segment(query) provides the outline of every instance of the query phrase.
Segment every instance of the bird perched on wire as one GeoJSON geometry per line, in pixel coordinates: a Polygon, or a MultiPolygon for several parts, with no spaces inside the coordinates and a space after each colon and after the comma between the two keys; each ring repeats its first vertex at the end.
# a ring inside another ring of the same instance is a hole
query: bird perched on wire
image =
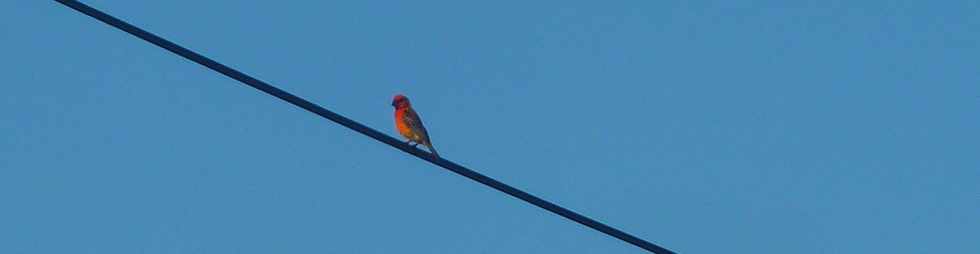
{"type": "Polygon", "coordinates": [[[421,144],[427,147],[430,152],[436,157],[439,157],[431,142],[426,130],[421,119],[412,107],[407,97],[400,94],[398,94],[393,97],[392,105],[395,109],[394,116],[395,124],[398,131],[402,136],[409,140],[408,143],[414,146],[421,144]]]}

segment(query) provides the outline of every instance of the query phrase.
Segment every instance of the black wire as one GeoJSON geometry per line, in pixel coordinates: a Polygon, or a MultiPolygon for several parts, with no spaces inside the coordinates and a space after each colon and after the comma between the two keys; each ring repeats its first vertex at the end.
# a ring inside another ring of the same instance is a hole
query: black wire
{"type": "Polygon", "coordinates": [[[54,0],[62,4],[151,43],[257,89],[295,105],[384,143],[463,176],[498,190],[564,217],[654,253],[674,253],[664,248],[552,203],[493,179],[445,159],[437,158],[432,155],[389,136],[282,90],[171,42],[82,3],[77,1],[69,0],[54,0]]]}

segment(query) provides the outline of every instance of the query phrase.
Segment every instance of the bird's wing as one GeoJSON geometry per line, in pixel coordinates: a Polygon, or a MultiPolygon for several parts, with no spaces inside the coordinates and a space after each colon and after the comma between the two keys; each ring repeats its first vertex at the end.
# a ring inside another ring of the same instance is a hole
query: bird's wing
{"type": "Polygon", "coordinates": [[[408,127],[414,131],[419,132],[428,143],[428,135],[426,130],[423,124],[421,119],[413,109],[407,108],[405,113],[403,117],[403,121],[405,122],[408,127]]]}

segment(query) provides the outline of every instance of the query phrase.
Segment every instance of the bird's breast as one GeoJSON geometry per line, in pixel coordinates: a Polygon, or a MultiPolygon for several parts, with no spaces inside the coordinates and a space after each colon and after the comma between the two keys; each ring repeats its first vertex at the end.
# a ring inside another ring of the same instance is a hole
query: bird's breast
{"type": "Polygon", "coordinates": [[[408,126],[404,120],[405,114],[405,110],[403,109],[395,110],[394,119],[396,127],[400,134],[406,137],[410,137],[412,131],[410,127],[408,126]]]}

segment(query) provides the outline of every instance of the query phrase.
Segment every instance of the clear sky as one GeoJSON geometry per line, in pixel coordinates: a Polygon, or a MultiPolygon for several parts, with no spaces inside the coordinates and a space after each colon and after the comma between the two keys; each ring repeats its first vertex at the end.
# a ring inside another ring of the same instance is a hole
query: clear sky
{"type": "MultiPolygon", "coordinates": [[[[192,1],[92,1],[88,4],[393,136],[391,97],[398,92],[408,95],[423,118],[442,156],[680,253],[979,253],[980,225],[980,1],[192,1]]],[[[0,1],[1,82],[0,86],[0,253],[637,253],[641,250],[424,162],[215,73],[51,1],[0,1]]]]}

